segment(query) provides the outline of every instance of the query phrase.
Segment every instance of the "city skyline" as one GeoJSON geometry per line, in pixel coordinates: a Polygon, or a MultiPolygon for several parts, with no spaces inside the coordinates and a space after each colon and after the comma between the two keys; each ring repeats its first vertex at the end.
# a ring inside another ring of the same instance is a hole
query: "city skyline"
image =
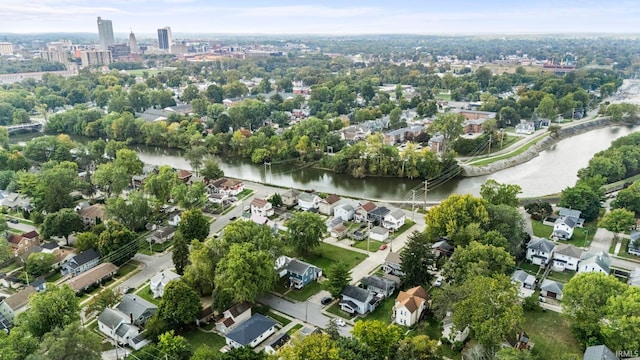
{"type": "Polygon", "coordinates": [[[95,21],[97,15],[112,21],[114,33],[127,33],[131,27],[141,34],[151,34],[168,24],[178,33],[279,34],[352,34],[385,33],[442,34],[526,34],[549,33],[638,33],[637,23],[640,19],[640,11],[636,0],[611,3],[587,0],[581,1],[573,0],[561,1],[540,0],[534,4],[500,0],[488,1],[455,0],[445,4],[430,0],[421,2],[400,0],[392,3],[376,0],[372,0],[361,6],[335,0],[305,1],[282,0],[268,5],[256,0],[244,1],[240,4],[200,0],[163,0],[161,4],[150,0],[103,0],[98,7],[88,0],[34,0],[26,4],[19,0],[4,0],[0,20],[0,32],[20,33],[67,32],[96,32],[95,21]],[[64,16],[73,21],[59,21],[64,16]]]}

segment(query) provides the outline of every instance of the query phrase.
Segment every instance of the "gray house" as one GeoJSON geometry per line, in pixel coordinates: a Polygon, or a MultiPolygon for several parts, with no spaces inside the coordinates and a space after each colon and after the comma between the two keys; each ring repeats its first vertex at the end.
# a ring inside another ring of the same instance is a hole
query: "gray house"
{"type": "Polygon", "coordinates": [[[158,311],[157,306],[134,294],[126,294],[120,303],[115,308],[133,320],[133,324],[139,326],[143,324],[158,311]]]}
{"type": "Polygon", "coordinates": [[[365,289],[351,285],[346,285],[341,293],[342,299],[339,304],[342,310],[351,314],[359,314],[363,315],[374,310],[379,303],[380,299],[374,297],[372,293],[365,289]]]}
{"type": "Polygon", "coordinates": [[[232,348],[237,348],[245,346],[252,348],[254,348],[276,331],[277,322],[260,314],[255,314],[248,320],[244,322],[234,329],[225,335],[227,345],[232,348]]]}
{"type": "Polygon", "coordinates": [[[283,256],[277,260],[277,270],[281,277],[288,276],[289,280],[289,286],[298,289],[302,288],[311,282],[322,276],[322,270],[314,265],[304,262],[294,258],[290,258],[283,256]]]}
{"type": "Polygon", "coordinates": [[[563,296],[563,283],[558,282],[546,279],[542,281],[540,288],[540,295],[543,296],[559,300],[561,300],[563,296]]]}
{"type": "Polygon", "coordinates": [[[65,264],[61,268],[61,272],[63,276],[70,274],[74,276],[78,275],[98,265],[100,259],[100,255],[98,251],[92,248],[90,248],[76,255],[72,258],[65,264]]]}
{"type": "Polygon", "coordinates": [[[405,274],[402,270],[402,260],[399,254],[394,252],[389,252],[385,259],[382,269],[385,273],[397,276],[402,276],[405,274]]]}
{"type": "Polygon", "coordinates": [[[539,238],[533,237],[527,245],[526,259],[532,263],[536,265],[540,265],[542,266],[547,265],[553,256],[553,252],[555,247],[555,243],[543,238],[539,238]]]}
{"type": "Polygon", "coordinates": [[[390,297],[394,293],[396,289],[396,285],[394,281],[373,275],[362,279],[362,283],[366,285],[368,291],[375,294],[380,294],[384,296],[384,298],[390,297]]]}
{"type": "Polygon", "coordinates": [[[597,346],[591,346],[586,349],[582,360],[620,360],[606,345],[599,345],[597,346]]]}

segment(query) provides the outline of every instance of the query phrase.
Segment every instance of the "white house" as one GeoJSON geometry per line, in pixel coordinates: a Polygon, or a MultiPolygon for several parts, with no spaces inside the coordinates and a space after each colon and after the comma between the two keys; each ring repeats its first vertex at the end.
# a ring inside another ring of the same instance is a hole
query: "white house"
{"type": "Polygon", "coordinates": [[[517,269],[519,270],[515,270],[511,278],[511,281],[526,289],[534,289],[535,285],[535,280],[536,280],[535,276],[531,275],[524,271],[517,269]]]}
{"type": "Polygon", "coordinates": [[[402,260],[399,254],[395,252],[389,252],[385,259],[382,269],[385,273],[397,276],[404,276],[404,272],[402,270],[402,260]]]}
{"type": "Polygon", "coordinates": [[[467,338],[469,334],[470,330],[468,326],[462,331],[458,330],[454,332],[453,327],[454,329],[453,322],[452,312],[448,312],[443,320],[443,325],[442,338],[448,339],[452,342],[464,342],[467,338]]]}
{"type": "Polygon", "coordinates": [[[382,226],[390,230],[395,231],[405,224],[406,217],[405,212],[401,209],[396,209],[385,215],[383,219],[382,226]]]}
{"type": "Polygon", "coordinates": [[[251,318],[237,326],[236,328],[225,334],[226,344],[231,348],[247,347],[254,348],[276,331],[277,322],[260,314],[254,314],[251,318]]]}
{"type": "Polygon", "coordinates": [[[181,218],[179,214],[175,215],[168,220],[168,224],[171,226],[176,227],[178,226],[181,220],[181,218]]]}
{"type": "Polygon", "coordinates": [[[573,271],[577,271],[579,262],[582,255],[582,250],[571,244],[561,244],[556,247],[553,256],[553,270],[561,272],[566,270],[573,271]]]}
{"type": "Polygon", "coordinates": [[[273,216],[274,212],[273,207],[271,203],[267,200],[258,198],[254,198],[250,205],[251,214],[259,215],[265,217],[273,216]]]}
{"type": "Polygon", "coordinates": [[[135,325],[131,324],[129,317],[121,312],[107,307],[100,315],[98,318],[98,329],[104,334],[118,342],[120,344],[125,344],[137,350],[150,343],[150,340],[146,340],[143,336],[140,335],[140,329],[135,325]]]}
{"type": "Polygon", "coordinates": [[[364,277],[361,281],[363,285],[366,285],[367,290],[373,293],[377,296],[382,296],[385,298],[389,297],[395,292],[396,288],[396,284],[394,281],[374,275],[364,277]]]}
{"type": "Polygon", "coordinates": [[[634,230],[632,230],[630,234],[630,240],[628,244],[628,247],[627,252],[632,255],[639,256],[640,256],[640,231],[634,230]]]}
{"type": "Polygon", "coordinates": [[[164,269],[152,277],[150,281],[150,289],[153,294],[153,298],[159,298],[163,296],[165,286],[172,280],[180,279],[180,275],[177,274],[167,269],[164,269]]]}
{"type": "Polygon", "coordinates": [[[340,204],[335,207],[333,213],[334,217],[340,218],[344,221],[349,221],[353,219],[354,217],[355,211],[354,207],[350,204],[346,203],[342,204],[340,204]]]}
{"type": "Polygon", "coordinates": [[[369,231],[369,237],[370,239],[382,242],[389,238],[389,230],[385,228],[378,226],[376,226],[369,231]]]}
{"type": "Polygon", "coordinates": [[[352,314],[358,314],[363,315],[374,310],[379,303],[379,299],[374,297],[372,293],[365,289],[351,285],[346,285],[341,292],[342,299],[339,304],[342,310],[352,314]]]}
{"type": "Polygon", "coordinates": [[[322,199],[315,194],[306,192],[301,192],[298,196],[298,206],[303,210],[318,209],[320,203],[322,199]]]}
{"type": "Polygon", "coordinates": [[[538,265],[547,265],[552,258],[555,246],[555,243],[543,238],[539,238],[533,237],[527,246],[526,259],[532,263],[538,265]]]}
{"type": "Polygon", "coordinates": [[[251,316],[251,306],[248,302],[244,302],[235,305],[231,307],[223,312],[223,317],[216,322],[216,329],[222,333],[225,334],[233,330],[238,326],[248,320],[251,316]]]}
{"type": "Polygon", "coordinates": [[[422,317],[429,305],[429,297],[425,289],[421,286],[417,286],[406,291],[400,291],[396,299],[393,309],[392,317],[393,319],[393,323],[410,327],[416,324],[422,317]]]}
{"type": "Polygon", "coordinates": [[[319,214],[323,214],[328,216],[333,214],[334,208],[339,204],[337,203],[341,200],[340,196],[333,194],[332,194],[323,199],[319,202],[319,214]]]}
{"type": "Polygon", "coordinates": [[[36,293],[36,288],[29,286],[8,297],[0,302],[0,314],[12,324],[17,315],[22,312],[28,309],[29,298],[32,294],[36,293]]]}
{"type": "Polygon", "coordinates": [[[556,239],[562,239],[567,240],[571,238],[576,227],[582,227],[584,223],[584,219],[580,217],[582,212],[576,210],[564,208],[559,208],[559,214],[558,218],[555,222],[552,237],[556,239]]]}
{"type": "Polygon", "coordinates": [[[533,122],[531,121],[527,121],[523,119],[520,123],[515,126],[515,130],[516,134],[523,134],[527,135],[532,134],[535,132],[535,127],[533,122]]]}
{"type": "Polygon", "coordinates": [[[608,254],[603,251],[597,254],[589,253],[584,254],[580,262],[578,269],[578,273],[589,272],[599,272],[604,273],[608,275],[611,271],[610,267],[611,265],[611,259],[608,254]]]}

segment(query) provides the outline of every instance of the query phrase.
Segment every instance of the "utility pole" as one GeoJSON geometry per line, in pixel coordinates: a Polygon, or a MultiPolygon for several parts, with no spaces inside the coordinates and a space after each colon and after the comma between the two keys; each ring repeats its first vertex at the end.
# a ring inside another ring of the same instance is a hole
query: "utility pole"
{"type": "Polygon", "coordinates": [[[501,139],[500,137],[501,143],[500,147],[502,150],[503,146],[504,132],[504,128],[502,128],[500,129],[501,139]]]}
{"type": "Polygon", "coordinates": [[[425,180],[424,185],[425,185],[424,192],[424,206],[425,212],[427,209],[427,202],[428,184],[428,180],[425,180]]]}
{"type": "Polygon", "coordinates": [[[488,150],[488,154],[492,153],[491,152],[492,135],[493,134],[489,134],[489,139],[488,150]]]}
{"type": "Polygon", "coordinates": [[[415,221],[415,189],[413,189],[412,192],[412,220],[415,221]]]}

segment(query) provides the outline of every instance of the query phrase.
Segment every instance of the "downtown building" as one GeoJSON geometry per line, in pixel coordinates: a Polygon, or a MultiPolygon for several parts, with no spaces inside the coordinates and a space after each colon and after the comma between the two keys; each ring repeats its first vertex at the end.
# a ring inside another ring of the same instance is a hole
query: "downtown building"
{"type": "Polygon", "coordinates": [[[164,50],[170,51],[171,49],[172,44],[173,40],[172,37],[171,28],[169,27],[164,27],[166,28],[161,28],[157,30],[158,38],[158,48],[164,50]]]}
{"type": "Polygon", "coordinates": [[[111,51],[105,50],[86,50],[80,52],[81,61],[83,67],[104,66],[111,64],[113,60],[111,51]]]}
{"type": "Polygon", "coordinates": [[[99,35],[99,42],[101,50],[108,50],[108,46],[115,44],[113,29],[111,20],[105,20],[100,17],[97,18],[97,23],[99,35]]]}

